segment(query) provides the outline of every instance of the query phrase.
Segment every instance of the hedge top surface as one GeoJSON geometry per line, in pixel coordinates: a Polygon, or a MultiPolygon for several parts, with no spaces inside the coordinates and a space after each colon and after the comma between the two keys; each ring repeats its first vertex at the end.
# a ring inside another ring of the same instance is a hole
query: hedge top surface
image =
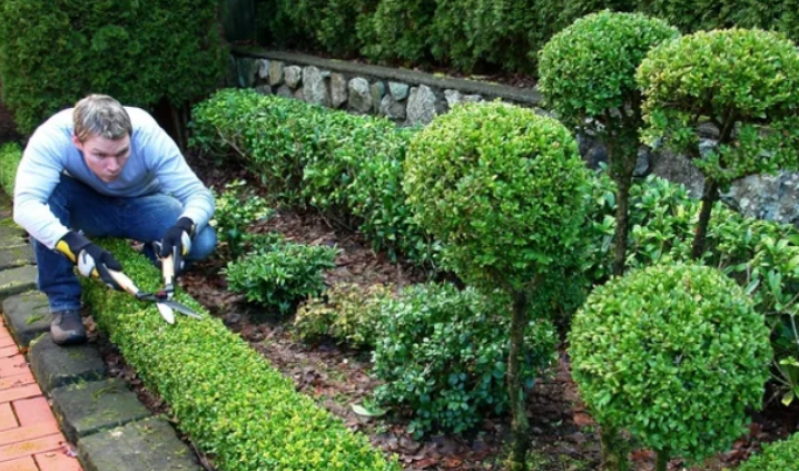
{"type": "Polygon", "coordinates": [[[690,150],[693,155],[699,140],[697,126],[702,120],[714,124],[720,131],[722,142],[718,149],[695,161],[706,176],[722,183],[750,174],[795,167],[799,145],[799,55],[795,44],[776,33],[758,30],[730,29],[694,33],[663,44],[651,50],[639,68],[636,77],[646,97],[643,107],[645,121],[644,140],[651,145],[664,136],[669,146],[679,151],[690,150]]]}
{"type": "Polygon", "coordinates": [[[584,213],[584,197],[588,175],[577,151],[576,142],[566,128],[556,120],[538,115],[532,110],[495,102],[460,106],[449,113],[438,117],[412,140],[405,163],[404,185],[408,200],[420,225],[442,240],[444,263],[472,283],[517,290],[525,290],[531,279],[572,251],[584,213]]]}
{"type": "Polygon", "coordinates": [[[601,115],[607,110],[620,109],[623,105],[638,100],[638,88],[635,82],[635,71],[651,48],[679,36],[678,30],[660,19],[652,18],[639,14],[604,11],[583,17],[553,37],[540,52],[539,72],[540,76],[539,87],[552,107],[568,125],[582,126],[586,117],[601,115]]]}
{"type": "Polygon", "coordinates": [[[785,440],[765,446],[763,452],[754,456],[747,461],[741,464],[737,471],[794,471],[799,463],[799,434],[795,434],[785,440]]]}
{"type": "Polygon", "coordinates": [[[634,271],[595,289],[574,319],[569,339],[574,377],[583,398],[601,423],[628,430],[650,448],[696,460],[723,449],[744,432],[748,408],[760,408],[770,360],[769,331],[762,316],[754,311],[751,301],[734,281],[713,268],[695,265],[669,264],[634,271]]]}

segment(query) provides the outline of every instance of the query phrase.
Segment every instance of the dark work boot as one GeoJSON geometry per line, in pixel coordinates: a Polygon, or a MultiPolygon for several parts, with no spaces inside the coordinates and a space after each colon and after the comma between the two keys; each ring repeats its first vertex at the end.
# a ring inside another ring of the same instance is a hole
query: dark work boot
{"type": "Polygon", "coordinates": [[[86,342],[87,338],[85,329],[80,314],[79,310],[64,310],[62,311],[53,312],[53,318],[50,329],[54,343],[61,345],[67,345],[80,344],[86,342]]]}

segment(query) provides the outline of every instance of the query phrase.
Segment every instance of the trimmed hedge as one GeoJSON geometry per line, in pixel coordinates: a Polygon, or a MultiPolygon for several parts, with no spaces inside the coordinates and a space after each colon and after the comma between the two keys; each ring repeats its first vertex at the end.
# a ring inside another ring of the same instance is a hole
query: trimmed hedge
{"type": "Polygon", "coordinates": [[[402,163],[414,129],[396,129],[395,125],[386,119],[354,115],[282,97],[260,95],[252,90],[227,90],[220,91],[194,108],[193,134],[190,144],[206,153],[233,155],[256,175],[260,175],[263,185],[282,203],[294,206],[312,205],[338,219],[353,219],[376,250],[388,250],[391,255],[402,253],[419,264],[431,262],[435,250],[431,238],[412,219],[402,186],[402,163]]]}
{"type": "Polygon", "coordinates": [[[795,471],[799,460],[799,433],[793,435],[785,440],[773,443],[764,447],[763,452],[752,457],[747,461],[741,464],[737,471],[795,471]]]}
{"type": "Polygon", "coordinates": [[[7,195],[13,198],[15,181],[17,169],[22,158],[22,149],[20,145],[15,143],[8,143],[0,146],[0,185],[7,195]]]}
{"type": "MultiPolygon", "coordinates": [[[[203,314],[204,319],[198,320],[180,316],[176,325],[168,325],[162,321],[154,305],[139,302],[127,294],[109,290],[98,281],[83,279],[85,301],[90,305],[99,327],[108,333],[112,342],[118,346],[149,388],[156,392],[169,404],[181,430],[189,435],[198,448],[216,457],[216,466],[227,471],[294,470],[366,470],[399,471],[399,466],[371,447],[364,436],[349,432],[340,420],[316,405],[311,398],[297,393],[291,380],[281,375],[235,334],[229,331],[220,320],[209,317],[202,307],[185,293],[176,293],[176,299],[203,314]]],[[[125,265],[125,273],[145,291],[158,289],[160,281],[159,272],[147,259],[133,252],[126,241],[108,240],[100,242],[125,265]]]]}

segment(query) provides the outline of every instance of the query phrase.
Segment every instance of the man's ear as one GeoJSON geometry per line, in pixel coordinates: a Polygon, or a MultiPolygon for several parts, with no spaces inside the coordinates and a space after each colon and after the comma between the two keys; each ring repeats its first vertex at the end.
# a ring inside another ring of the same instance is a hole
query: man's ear
{"type": "Polygon", "coordinates": [[[83,144],[74,133],[71,136],[71,138],[73,145],[81,151],[83,151],[83,144]]]}

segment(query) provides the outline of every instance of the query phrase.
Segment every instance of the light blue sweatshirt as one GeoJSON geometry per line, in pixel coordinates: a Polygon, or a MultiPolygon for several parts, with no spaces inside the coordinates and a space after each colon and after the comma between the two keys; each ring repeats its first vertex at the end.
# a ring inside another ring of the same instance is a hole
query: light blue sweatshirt
{"type": "Polygon", "coordinates": [[[89,169],[82,154],[71,141],[73,130],[73,108],[67,109],[54,115],[39,127],[31,137],[25,150],[16,176],[13,214],[15,222],[24,228],[37,240],[51,249],[69,231],[52,213],[46,203],[60,179],[61,173],[66,173],[104,195],[122,197],[138,197],[158,193],[171,194],[183,204],[183,216],[190,218],[199,230],[206,226],[214,211],[214,200],[212,194],[198,178],[188,165],[176,144],[148,113],[142,109],[126,107],[132,123],[131,154],[118,178],[110,183],[105,183],[89,169]]]}

